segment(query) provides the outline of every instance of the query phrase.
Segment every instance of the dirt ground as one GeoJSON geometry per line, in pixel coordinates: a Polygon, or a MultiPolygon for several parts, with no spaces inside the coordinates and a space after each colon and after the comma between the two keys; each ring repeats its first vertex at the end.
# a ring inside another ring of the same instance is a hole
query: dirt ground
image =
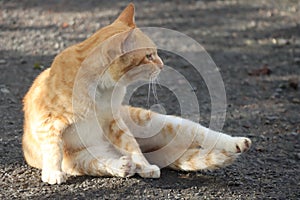
{"type": "MultiPolygon", "coordinates": [[[[296,0],[263,0],[217,1],[213,0],[199,1],[136,1],[136,22],[140,27],[153,26],[171,29],[184,33],[198,41],[208,52],[219,68],[225,85],[227,98],[227,114],[223,131],[235,135],[247,136],[252,139],[253,147],[235,163],[227,168],[211,172],[186,173],[163,169],[161,178],[157,180],[143,179],[137,176],[127,179],[118,178],[80,177],[71,177],[65,184],[52,186],[41,182],[40,177],[41,171],[27,166],[22,155],[21,142],[23,116],[21,100],[35,78],[43,68],[48,67],[56,54],[66,47],[81,41],[101,27],[110,23],[128,2],[112,1],[81,0],[77,1],[0,0],[0,140],[0,199],[24,198],[29,199],[59,198],[64,199],[226,199],[300,199],[300,36],[300,3],[296,0]]],[[[164,62],[182,71],[191,83],[198,97],[202,124],[208,125],[210,118],[210,100],[208,92],[201,78],[195,75],[185,60],[169,53],[161,52],[164,62]]],[[[179,105],[168,92],[158,89],[158,96],[169,114],[178,114],[179,105]]],[[[147,88],[140,88],[131,100],[133,105],[144,105],[147,88]]]]}

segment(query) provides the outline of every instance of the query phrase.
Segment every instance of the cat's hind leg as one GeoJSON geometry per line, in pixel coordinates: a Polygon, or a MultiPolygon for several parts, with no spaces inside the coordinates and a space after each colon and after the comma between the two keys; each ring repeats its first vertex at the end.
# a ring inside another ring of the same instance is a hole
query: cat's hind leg
{"type": "Polygon", "coordinates": [[[64,154],[63,167],[63,171],[69,174],[74,175],[83,175],[102,176],[106,176],[129,177],[135,175],[136,166],[129,156],[123,156],[114,150],[112,146],[108,145],[102,145],[100,146],[96,146],[85,148],[77,152],[69,153],[64,154]]]}
{"type": "Polygon", "coordinates": [[[228,165],[234,161],[240,154],[245,152],[251,147],[251,140],[244,137],[233,137],[229,135],[206,128],[197,123],[188,120],[173,116],[163,115],[139,108],[129,107],[124,107],[124,114],[128,108],[130,115],[129,117],[124,115],[124,120],[136,138],[143,152],[150,163],[154,163],[162,167],[169,165],[171,168],[186,170],[194,170],[213,169],[228,165]],[[131,125],[135,123],[142,127],[137,129],[131,125]],[[159,129],[158,133],[154,132],[159,129]]]}
{"type": "Polygon", "coordinates": [[[239,154],[229,153],[223,150],[219,150],[215,149],[208,151],[201,149],[188,149],[180,158],[170,165],[168,167],[178,170],[189,171],[209,170],[213,170],[230,165],[237,157],[238,155],[239,154]]]}
{"type": "Polygon", "coordinates": [[[247,138],[243,137],[234,137],[221,133],[210,130],[207,130],[212,134],[211,136],[215,137],[213,141],[202,141],[202,146],[199,145],[201,141],[197,141],[197,137],[195,138],[194,145],[197,144],[198,148],[191,148],[186,151],[181,157],[168,167],[179,170],[189,171],[208,170],[212,170],[227,166],[229,165],[244,152],[248,151],[251,145],[251,140],[247,138]]]}

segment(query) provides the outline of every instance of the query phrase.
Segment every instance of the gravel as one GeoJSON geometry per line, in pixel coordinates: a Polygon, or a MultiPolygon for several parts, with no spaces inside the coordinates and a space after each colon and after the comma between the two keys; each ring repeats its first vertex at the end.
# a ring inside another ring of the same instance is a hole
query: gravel
{"type": "MultiPolygon", "coordinates": [[[[253,143],[253,148],[230,167],[212,172],[187,173],[163,169],[161,178],[157,180],[143,179],[137,176],[128,179],[95,177],[86,176],[69,178],[67,182],[61,185],[49,185],[40,181],[41,171],[30,167],[25,163],[21,149],[21,141],[23,117],[21,100],[35,78],[43,68],[50,65],[55,55],[68,46],[83,40],[101,27],[110,23],[127,3],[118,1],[108,1],[104,3],[95,0],[83,1],[69,1],[1,0],[0,5],[0,153],[0,199],[58,199],[232,199],[300,199],[300,122],[299,113],[300,109],[299,98],[300,68],[299,64],[300,48],[300,4],[296,1],[247,0],[235,1],[191,1],[136,1],[136,21],[139,26],[156,26],[172,29],[186,34],[198,41],[208,52],[218,66],[225,85],[227,97],[227,114],[223,130],[228,133],[250,137],[253,143]],[[267,66],[271,74],[248,75],[267,66]]],[[[175,55],[165,52],[160,52],[166,64],[175,68],[187,77],[198,97],[201,116],[200,122],[205,125],[209,125],[211,105],[208,91],[202,78],[194,73],[187,61],[175,55]]],[[[169,114],[179,114],[179,106],[175,96],[165,89],[158,88],[158,97],[169,114]]],[[[140,87],[131,100],[132,104],[142,106],[147,98],[147,87],[140,87]]]]}

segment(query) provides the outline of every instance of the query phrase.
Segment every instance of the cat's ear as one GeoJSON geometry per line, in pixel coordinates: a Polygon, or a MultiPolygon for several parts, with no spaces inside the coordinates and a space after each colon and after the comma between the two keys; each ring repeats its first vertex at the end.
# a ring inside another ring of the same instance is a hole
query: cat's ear
{"type": "Polygon", "coordinates": [[[120,21],[124,23],[130,27],[136,27],[134,16],[135,14],[135,8],[133,3],[130,3],[122,12],[119,16],[115,21],[115,22],[120,21]]]}
{"type": "Polygon", "coordinates": [[[121,49],[121,50],[123,53],[128,52],[134,50],[134,48],[136,41],[135,43],[134,33],[135,29],[133,29],[129,31],[127,37],[124,38],[122,42],[121,49]]]}

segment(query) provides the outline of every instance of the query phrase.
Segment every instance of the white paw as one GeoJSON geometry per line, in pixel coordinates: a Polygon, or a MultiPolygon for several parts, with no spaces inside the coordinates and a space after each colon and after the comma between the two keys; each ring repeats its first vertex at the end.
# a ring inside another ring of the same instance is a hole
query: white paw
{"type": "Polygon", "coordinates": [[[234,137],[234,148],[233,153],[243,153],[249,150],[251,146],[252,143],[250,139],[243,137],[234,137]]]}
{"type": "Polygon", "coordinates": [[[42,170],[42,181],[45,182],[49,183],[50,184],[60,184],[66,181],[67,178],[65,173],[60,171],[52,170],[42,170]]]}
{"type": "Polygon", "coordinates": [[[117,160],[114,166],[113,167],[113,174],[120,177],[129,177],[134,175],[135,173],[136,166],[128,156],[124,156],[117,160]]]}
{"type": "Polygon", "coordinates": [[[139,175],[144,178],[159,178],[160,176],[160,168],[158,166],[154,165],[146,165],[148,166],[144,166],[141,170],[141,172],[139,172],[139,175]]]}

